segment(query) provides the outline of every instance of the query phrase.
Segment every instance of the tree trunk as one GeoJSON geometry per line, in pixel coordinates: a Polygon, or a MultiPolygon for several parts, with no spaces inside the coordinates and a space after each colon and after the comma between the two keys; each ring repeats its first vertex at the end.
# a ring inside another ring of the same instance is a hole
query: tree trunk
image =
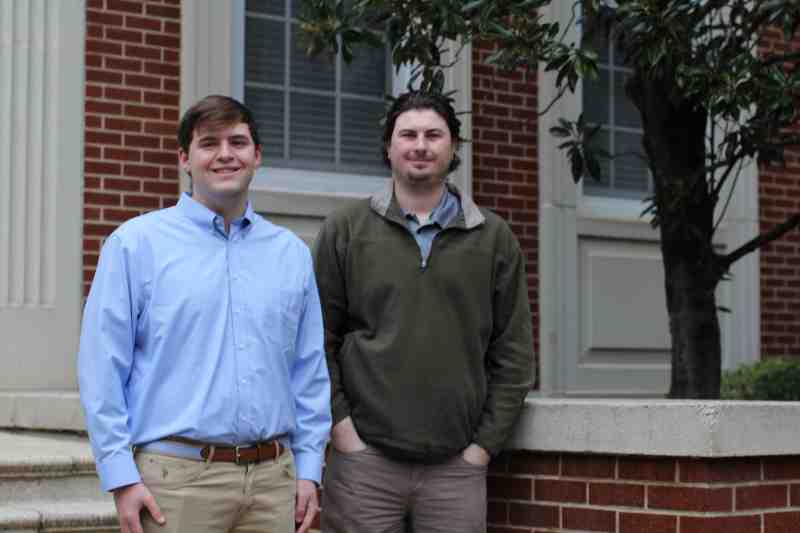
{"type": "Polygon", "coordinates": [[[672,76],[654,80],[637,74],[628,81],[627,93],[637,106],[642,116],[644,132],[643,146],[648,156],[653,177],[656,209],[661,235],[661,246],[665,275],[665,289],[672,341],[672,376],[669,398],[719,398],[721,363],[720,332],[714,291],[721,277],[712,243],[714,204],[705,175],[705,134],[707,126],[707,113],[693,102],[677,97],[678,91],[671,90],[672,76]]]}
{"type": "Polygon", "coordinates": [[[714,290],[702,282],[702,274],[693,271],[692,260],[684,254],[664,252],[666,292],[672,342],[671,352],[672,370],[669,398],[693,398],[716,399],[720,397],[721,351],[720,332],[714,290]]]}

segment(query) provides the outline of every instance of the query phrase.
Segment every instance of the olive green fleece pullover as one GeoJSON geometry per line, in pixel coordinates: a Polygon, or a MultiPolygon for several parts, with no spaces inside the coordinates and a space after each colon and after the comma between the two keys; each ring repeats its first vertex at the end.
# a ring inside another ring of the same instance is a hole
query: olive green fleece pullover
{"type": "Polygon", "coordinates": [[[335,213],[326,220],[314,248],[317,281],[323,307],[327,361],[332,383],[332,404],[334,424],[350,415],[362,440],[399,459],[430,463],[447,460],[474,441],[492,454],[499,452],[515,423],[532,379],[532,327],[523,257],[518,242],[505,222],[493,213],[481,209],[451,186],[451,190],[460,197],[461,210],[435,238],[426,268],[421,268],[420,250],[407,228],[390,184],[383,192],[335,213]]]}

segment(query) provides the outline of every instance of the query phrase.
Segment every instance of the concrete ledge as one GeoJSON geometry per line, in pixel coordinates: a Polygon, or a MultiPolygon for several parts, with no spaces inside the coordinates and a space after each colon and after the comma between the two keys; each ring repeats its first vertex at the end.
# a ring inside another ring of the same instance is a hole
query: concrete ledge
{"type": "Polygon", "coordinates": [[[77,391],[0,391],[0,428],[19,428],[49,430],[62,430],[85,431],[85,425],[77,391]]]}
{"type": "Polygon", "coordinates": [[[667,400],[577,399],[528,399],[517,427],[506,447],[511,450],[578,453],[711,458],[800,455],[800,402],[755,402],[667,400]]]}

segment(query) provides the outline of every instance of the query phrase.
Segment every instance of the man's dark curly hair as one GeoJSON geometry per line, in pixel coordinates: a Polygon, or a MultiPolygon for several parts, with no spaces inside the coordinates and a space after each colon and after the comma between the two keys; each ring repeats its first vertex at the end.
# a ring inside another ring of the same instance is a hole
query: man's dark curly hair
{"type": "MultiPolygon", "coordinates": [[[[460,128],[461,124],[451,103],[451,99],[442,94],[418,91],[409,91],[397,97],[387,112],[383,133],[383,151],[384,163],[391,168],[391,163],[388,157],[388,149],[398,116],[409,110],[432,110],[441,116],[447,124],[454,145],[457,150],[463,140],[460,135],[460,128]]],[[[455,171],[459,167],[461,160],[456,152],[448,168],[448,173],[455,171]]]]}

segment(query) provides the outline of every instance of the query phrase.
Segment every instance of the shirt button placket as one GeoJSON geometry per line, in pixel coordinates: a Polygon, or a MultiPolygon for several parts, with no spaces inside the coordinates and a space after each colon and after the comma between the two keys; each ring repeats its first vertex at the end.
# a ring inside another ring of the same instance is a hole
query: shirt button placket
{"type": "Polygon", "coordinates": [[[239,245],[241,241],[241,235],[239,231],[232,235],[229,248],[230,288],[231,300],[233,308],[233,326],[235,331],[236,347],[236,364],[239,394],[239,407],[238,423],[241,431],[247,433],[251,431],[247,405],[251,404],[247,374],[249,370],[248,359],[246,352],[250,343],[247,336],[246,321],[246,308],[242,283],[242,278],[239,273],[240,263],[239,245]]]}

